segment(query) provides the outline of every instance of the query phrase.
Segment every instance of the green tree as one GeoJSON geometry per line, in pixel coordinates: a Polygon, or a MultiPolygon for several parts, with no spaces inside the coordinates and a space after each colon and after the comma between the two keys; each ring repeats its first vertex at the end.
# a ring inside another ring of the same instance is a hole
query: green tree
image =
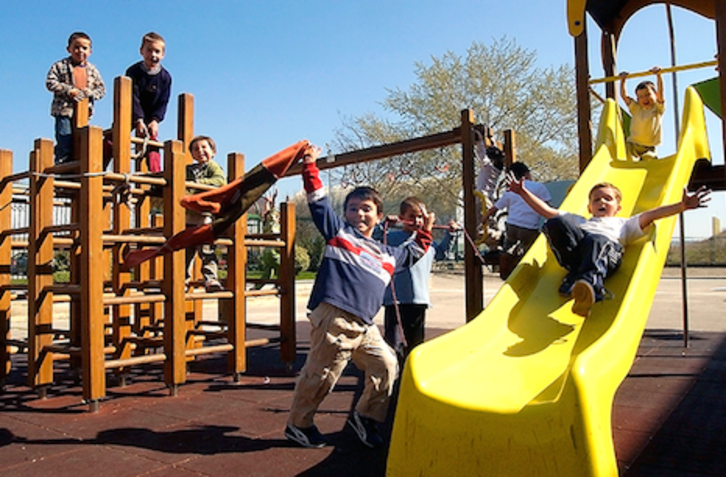
{"type": "MultiPolygon", "coordinates": [[[[577,140],[574,71],[570,65],[542,68],[536,65],[536,52],[521,48],[515,40],[504,37],[489,44],[474,42],[463,57],[450,51],[439,57],[432,57],[430,63],[415,63],[416,82],[407,89],[392,88],[382,104],[388,115],[384,118],[370,114],[347,119],[336,134],[335,149],[348,151],[450,130],[460,125],[460,111],[468,108],[474,110],[476,122],[488,125],[497,133],[509,128],[515,130],[518,159],[528,163],[537,179],[542,181],[571,179],[577,176],[577,140]]],[[[451,146],[333,170],[333,175],[338,184],[344,187],[360,184],[372,185],[393,203],[408,195],[417,195],[434,206],[438,216],[446,217],[453,216],[461,188],[461,148],[451,146]]]]}

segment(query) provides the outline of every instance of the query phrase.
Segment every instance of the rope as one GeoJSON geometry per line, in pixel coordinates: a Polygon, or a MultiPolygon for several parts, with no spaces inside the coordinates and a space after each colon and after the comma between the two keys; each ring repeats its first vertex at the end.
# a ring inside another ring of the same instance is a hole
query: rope
{"type": "Polygon", "coordinates": [[[137,159],[143,158],[146,154],[148,145],[150,138],[150,136],[148,130],[146,130],[145,133],[143,140],[141,149],[137,150],[136,154],[132,155],[132,159],[136,160],[137,159]]]}
{"type": "MultiPolygon", "coordinates": [[[[398,300],[395,291],[394,279],[392,275],[390,285],[392,296],[393,304],[396,316],[397,324],[397,328],[399,332],[404,349],[408,348],[408,344],[406,340],[401,317],[400,310],[398,304],[398,300]]],[[[383,231],[383,241],[384,245],[387,245],[387,237],[389,225],[392,221],[387,218],[384,222],[383,231]]]]}
{"type": "Polygon", "coordinates": [[[30,171],[29,175],[42,178],[50,178],[59,180],[70,179],[77,179],[94,177],[105,176],[107,175],[107,172],[91,172],[80,174],[60,174],[50,173],[36,172],[30,171]]]}
{"type": "Polygon", "coordinates": [[[130,192],[131,188],[130,177],[128,173],[123,173],[124,180],[115,186],[111,193],[111,196],[115,203],[118,204],[125,203],[127,207],[131,208],[132,204],[132,196],[130,192]]]}

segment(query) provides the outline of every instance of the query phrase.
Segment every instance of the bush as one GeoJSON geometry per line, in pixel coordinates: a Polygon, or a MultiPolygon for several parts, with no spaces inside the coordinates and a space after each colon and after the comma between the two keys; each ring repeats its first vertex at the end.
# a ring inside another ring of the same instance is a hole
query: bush
{"type": "Polygon", "coordinates": [[[294,249],[295,259],[295,275],[308,270],[310,266],[310,256],[307,249],[299,245],[295,245],[295,251],[294,249]]]}

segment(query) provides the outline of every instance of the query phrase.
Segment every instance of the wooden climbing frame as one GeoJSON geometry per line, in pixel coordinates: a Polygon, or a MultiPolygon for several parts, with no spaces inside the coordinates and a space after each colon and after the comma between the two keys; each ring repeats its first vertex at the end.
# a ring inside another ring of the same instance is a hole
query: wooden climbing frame
{"type": "MultiPolygon", "coordinates": [[[[185,212],[179,204],[188,189],[206,190],[210,187],[186,182],[185,170],[191,159],[185,147],[193,137],[193,96],[183,93],[179,98],[178,139],[150,145],[163,146],[164,174],[148,174],[144,159],[132,156],[132,144],[140,142],[131,136],[131,79],[121,76],[114,81],[114,103],[113,126],[107,131],[88,125],[87,103],[78,103],[74,120],[74,157],[70,163],[54,165],[52,140],[40,139],[35,141],[27,173],[12,174],[12,152],[0,149],[0,287],[0,332],[5,339],[0,349],[0,384],[5,383],[11,367],[10,347],[27,353],[27,382],[43,397],[54,381],[55,361],[68,360],[83,382],[83,398],[94,411],[106,394],[107,378],[112,372],[123,386],[132,366],[163,362],[165,383],[174,395],[186,380],[188,362],[203,354],[224,353],[228,356],[228,371],[237,379],[246,369],[246,348],[279,342],[282,360],[291,367],[296,355],[294,257],[295,214],[293,204],[283,204],[281,233],[263,237],[246,235],[246,216],[236,222],[216,244],[227,248],[228,273],[225,291],[210,293],[198,291],[198,269],[186,291],[184,251],[168,254],[127,271],[120,265],[128,248],[159,244],[185,228],[185,212]],[[263,294],[280,296],[280,324],[267,327],[277,334],[268,338],[246,339],[246,300],[261,294],[247,289],[246,272],[248,246],[274,246],[281,250],[281,272],[275,288],[263,294]],[[28,339],[22,342],[9,340],[11,303],[25,292],[28,304],[28,339]],[[11,228],[14,183],[20,180],[28,180],[29,223],[27,227],[11,228]],[[28,249],[28,286],[11,285],[10,265],[13,249],[28,249]],[[53,262],[56,251],[66,250],[70,257],[70,283],[53,284],[53,262]],[[218,299],[219,320],[203,320],[202,301],[218,299]],[[56,305],[69,307],[69,325],[62,330],[54,315],[56,305]],[[54,224],[54,211],[58,207],[70,208],[70,224],[54,224]],[[162,214],[151,214],[151,200],[160,190],[163,196],[162,214]],[[12,241],[21,234],[27,234],[27,241],[12,241]],[[119,199],[118,186],[123,186],[124,200],[119,199]]],[[[230,181],[244,173],[244,155],[232,152],[226,159],[230,181]]]]}

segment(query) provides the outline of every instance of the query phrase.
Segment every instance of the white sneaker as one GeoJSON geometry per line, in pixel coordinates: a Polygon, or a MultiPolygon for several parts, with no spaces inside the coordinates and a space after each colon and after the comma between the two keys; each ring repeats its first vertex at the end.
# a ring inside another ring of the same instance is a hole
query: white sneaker
{"type": "Polygon", "coordinates": [[[308,428],[299,428],[291,424],[287,424],[284,434],[290,440],[304,447],[311,448],[321,448],[327,445],[327,441],[324,437],[314,425],[308,428]]]}

